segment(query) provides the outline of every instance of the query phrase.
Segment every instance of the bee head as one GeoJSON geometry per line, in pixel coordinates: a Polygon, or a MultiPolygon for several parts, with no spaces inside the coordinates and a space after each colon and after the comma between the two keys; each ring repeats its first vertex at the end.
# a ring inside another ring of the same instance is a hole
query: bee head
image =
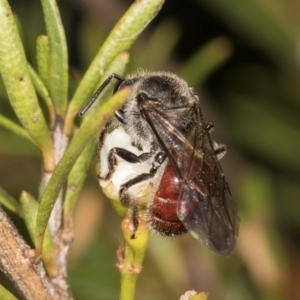
{"type": "Polygon", "coordinates": [[[190,129],[196,121],[195,111],[195,107],[198,103],[198,98],[194,93],[192,89],[190,89],[185,81],[172,74],[158,72],[160,73],[153,73],[128,79],[123,82],[121,87],[131,85],[133,90],[122,108],[124,115],[125,125],[125,129],[132,137],[137,144],[149,143],[159,145],[157,138],[152,129],[149,123],[151,118],[153,123],[158,118],[165,118],[176,128],[184,134],[188,133],[190,129]]]}

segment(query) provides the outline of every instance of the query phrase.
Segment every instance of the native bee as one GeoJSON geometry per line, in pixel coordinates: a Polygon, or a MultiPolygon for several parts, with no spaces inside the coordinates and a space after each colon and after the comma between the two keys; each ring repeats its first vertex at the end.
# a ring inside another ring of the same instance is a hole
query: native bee
{"type": "Polygon", "coordinates": [[[100,133],[99,140],[99,153],[101,164],[99,181],[105,193],[111,198],[118,198],[124,206],[128,208],[135,228],[138,229],[138,214],[142,211],[145,215],[151,228],[161,234],[167,236],[174,236],[188,231],[197,239],[215,253],[222,255],[229,255],[235,246],[239,220],[236,213],[234,201],[219,162],[226,152],[226,147],[218,144],[212,140],[210,134],[213,129],[213,124],[204,120],[200,106],[199,98],[183,79],[171,73],[165,72],[152,72],[140,71],[124,79],[116,74],[110,75],[83,110],[81,115],[89,108],[113,77],[118,80],[115,92],[129,85],[132,89],[130,95],[121,108],[115,114],[100,133]]]}

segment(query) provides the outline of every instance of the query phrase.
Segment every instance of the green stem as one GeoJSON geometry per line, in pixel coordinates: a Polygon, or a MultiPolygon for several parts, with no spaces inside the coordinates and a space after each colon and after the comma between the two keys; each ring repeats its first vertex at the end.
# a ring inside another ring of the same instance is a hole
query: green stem
{"type": "Polygon", "coordinates": [[[130,217],[126,217],[122,222],[122,229],[124,237],[126,242],[125,246],[124,259],[119,257],[118,267],[120,271],[121,275],[121,281],[120,300],[133,300],[135,295],[136,283],[138,276],[142,269],[142,265],[146,250],[148,245],[150,233],[147,221],[141,217],[139,220],[139,226],[136,232],[133,231],[134,226],[132,222],[130,217]]]}

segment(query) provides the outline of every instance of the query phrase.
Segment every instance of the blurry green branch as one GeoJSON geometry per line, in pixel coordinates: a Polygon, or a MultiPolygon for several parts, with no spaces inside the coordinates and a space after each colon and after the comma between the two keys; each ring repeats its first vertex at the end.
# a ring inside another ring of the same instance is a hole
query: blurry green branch
{"type": "Polygon", "coordinates": [[[178,75],[183,78],[188,82],[190,86],[194,87],[202,83],[206,79],[218,68],[227,61],[230,56],[231,56],[233,51],[233,47],[231,42],[228,38],[224,37],[219,37],[210,41],[195,52],[186,62],[181,70],[179,70],[178,75]]]}

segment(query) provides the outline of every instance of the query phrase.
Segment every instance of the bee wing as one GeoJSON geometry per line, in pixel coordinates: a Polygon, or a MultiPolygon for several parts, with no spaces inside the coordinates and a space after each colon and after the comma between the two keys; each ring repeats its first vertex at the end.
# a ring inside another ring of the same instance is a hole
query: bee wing
{"type": "Polygon", "coordinates": [[[206,128],[199,109],[195,107],[196,114],[199,121],[194,127],[192,132],[187,139],[165,116],[156,110],[147,110],[146,117],[148,122],[160,142],[172,164],[176,174],[181,182],[181,188],[177,208],[178,217],[194,237],[214,252],[221,255],[229,255],[232,251],[235,245],[238,228],[238,218],[235,213],[234,202],[220,165],[216,157],[211,139],[208,131],[206,128]]]}
{"type": "Polygon", "coordinates": [[[237,232],[238,220],[235,212],[234,203],[228,185],[225,180],[224,176],[211,169],[208,163],[204,160],[201,171],[197,166],[197,162],[193,161],[189,176],[185,177],[181,187],[177,208],[177,213],[179,218],[192,235],[215,253],[223,255],[229,255],[232,251],[235,245],[237,232]],[[214,177],[212,182],[207,181],[209,177],[214,177]]]}

